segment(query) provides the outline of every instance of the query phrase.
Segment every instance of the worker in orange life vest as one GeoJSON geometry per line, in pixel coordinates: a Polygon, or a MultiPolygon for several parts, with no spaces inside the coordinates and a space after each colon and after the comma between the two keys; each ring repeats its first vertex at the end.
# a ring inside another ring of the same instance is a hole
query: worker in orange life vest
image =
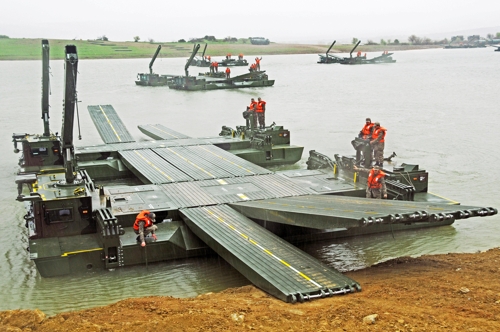
{"type": "Polygon", "coordinates": [[[216,73],[218,73],[218,63],[216,60],[214,63],[214,68],[216,73]]]}
{"type": "Polygon", "coordinates": [[[368,173],[366,194],[366,198],[374,198],[376,199],[387,198],[387,190],[384,178],[386,174],[377,166],[373,166],[372,170],[364,168],[358,168],[355,164],[353,167],[355,171],[359,171],[364,173],[368,173]]]}
{"type": "Polygon", "coordinates": [[[372,133],[370,144],[372,147],[374,155],[375,165],[382,167],[384,158],[383,156],[385,144],[385,139],[387,128],[381,127],[379,122],[375,122],[372,133]]]}
{"type": "Polygon", "coordinates": [[[229,79],[230,77],[230,75],[231,71],[229,67],[226,67],[225,74],[226,72],[226,78],[229,79]]]}
{"type": "Polygon", "coordinates": [[[374,125],[374,123],[372,123],[370,118],[366,118],[366,120],[365,124],[359,133],[358,137],[363,139],[367,139],[371,137],[374,125]]]}
{"type": "Polygon", "coordinates": [[[133,226],[134,232],[138,235],[136,239],[139,243],[140,242],[142,247],[146,247],[145,237],[151,233],[151,236],[155,242],[157,239],[155,232],[158,226],[154,225],[155,219],[155,214],[147,210],[142,210],[137,216],[133,226]]]}
{"type": "Polygon", "coordinates": [[[256,127],[256,123],[257,117],[256,113],[257,107],[257,103],[254,98],[251,98],[251,102],[249,106],[248,105],[246,111],[247,117],[245,117],[246,121],[246,124],[247,128],[251,128],[250,123],[251,120],[252,122],[252,127],[256,127]]]}
{"type": "Polygon", "coordinates": [[[261,97],[258,97],[257,105],[256,109],[256,113],[258,120],[260,130],[265,128],[265,118],[266,102],[261,99],[261,97]]]}
{"type": "Polygon", "coordinates": [[[255,61],[256,68],[254,68],[258,71],[260,71],[260,62],[262,59],[262,57],[258,58],[257,56],[255,59],[256,63],[255,61]]]}

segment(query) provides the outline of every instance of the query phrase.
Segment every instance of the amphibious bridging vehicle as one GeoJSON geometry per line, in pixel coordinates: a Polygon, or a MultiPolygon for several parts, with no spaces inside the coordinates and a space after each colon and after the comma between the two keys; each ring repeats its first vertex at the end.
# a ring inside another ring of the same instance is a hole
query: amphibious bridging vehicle
{"type": "Polygon", "coordinates": [[[235,76],[230,78],[222,77],[221,79],[218,73],[209,73],[201,74],[197,77],[193,76],[189,76],[189,66],[200,47],[198,43],[193,49],[192,55],[187,61],[185,67],[185,76],[175,76],[169,86],[170,89],[194,91],[205,90],[228,89],[232,89],[254,87],[265,87],[274,85],[275,80],[270,80],[265,71],[256,71],[241,75],[235,76]]]}
{"type": "Polygon", "coordinates": [[[323,64],[338,63],[343,60],[343,59],[344,58],[329,54],[329,52],[336,42],[336,39],[327,50],[325,55],[319,54],[320,59],[319,60],[317,63],[323,64]]]}
{"type": "Polygon", "coordinates": [[[150,61],[149,68],[149,73],[137,73],[137,80],[134,82],[138,85],[145,86],[164,86],[168,84],[171,80],[173,76],[171,75],[161,75],[154,73],[152,68],[155,61],[161,49],[161,45],[158,45],[157,49],[153,56],[152,60],[150,61]]]}
{"type": "Polygon", "coordinates": [[[44,124],[44,135],[13,134],[14,148],[22,150],[16,182],[18,186],[17,200],[26,204],[26,213],[22,221],[28,229],[29,255],[43,278],[104,269],[111,270],[127,266],[217,253],[258,287],[284,301],[293,303],[361,290],[358,283],[301,251],[288,242],[311,240],[452,224],[457,219],[497,214],[494,208],[455,205],[428,192],[428,173],[416,165],[385,167],[391,200],[363,199],[365,180],[354,181],[353,165],[360,162],[353,157],[336,155],[333,159],[311,150],[307,169],[274,172],[242,158],[236,153],[241,135],[252,136],[257,155],[266,160],[285,157],[289,149],[275,150],[273,145],[287,144],[288,131],[274,125],[259,131],[251,124],[235,130],[226,127],[218,138],[192,138],[168,128],[149,125],[141,129],[155,139],[151,141],[136,141],[130,134],[111,105],[88,106],[88,110],[105,144],[76,148],[73,144],[73,124],[77,100],[76,89],[78,57],[76,47],[70,44],[65,47],[65,93],[61,136],[50,134],[48,121],[48,43],[43,43],[42,113],[44,124]],[[148,238],[146,247],[139,246],[132,226],[136,216],[142,210],[153,211],[157,217],[157,241],[148,238]]]}
{"type": "Polygon", "coordinates": [[[361,56],[361,52],[358,52],[356,57],[353,57],[352,54],[361,41],[358,41],[350,53],[350,57],[346,57],[339,61],[340,64],[349,65],[369,64],[392,63],[397,62],[392,57],[393,53],[383,52],[383,54],[377,57],[371,59],[367,59],[366,54],[361,56]]]}

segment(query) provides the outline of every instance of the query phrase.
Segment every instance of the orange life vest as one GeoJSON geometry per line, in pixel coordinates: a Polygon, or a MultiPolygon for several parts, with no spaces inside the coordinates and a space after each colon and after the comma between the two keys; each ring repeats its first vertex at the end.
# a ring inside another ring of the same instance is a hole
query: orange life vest
{"type": "Polygon", "coordinates": [[[381,139],[378,142],[382,143],[385,142],[385,137],[387,129],[386,129],[383,127],[379,127],[379,128],[374,130],[372,134],[372,139],[375,140],[381,135],[381,139]]]}
{"type": "Polygon", "coordinates": [[[374,125],[374,123],[368,123],[370,124],[365,124],[361,131],[363,138],[368,138],[374,125]]]}
{"type": "Polygon", "coordinates": [[[225,71],[228,75],[230,73],[230,69],[228,66],[225,71]]]}
{"type": "Polygon", "coordinates": [[[218,67],[218,62],[215,61],[214,63],[214,67],[218,67]]]}
{"type": "Polygon", "coordinates": [[[260,63],[260,59],[256,57],[255,60],[256,60],[256,64],[259,64],[260,63]]]}
{"type": "Polygon", "coordinates": [[[258,103],[255,101],[251,102],[251,103],[249,107],[249,109],[253,111],[257,106],[258,103]]]}
{"type": "Polygon", "coordinates": [[[144,225],[144,229],[149,227],[153,224],[151,220],[145,215],[149,215],[150,213],[151,212],[147,210],[143,210],[138,214],[134,223],[133,228],[135,231],[139,231],[139,224],[142,220],[145,224],[144,225]]]}
{"type": "Polygon", "coordinates": [[[372,169],[369,174],[367,184],[369,188],[376,189],[380,189],[382,186],[382,182],[381,184],[380,179],[384,177],[386,175],[383,171],[379,171],[378,174],[375,175],[374,169],[372,169]]]}
{"type": "Polygon", "coordinates": [[[264,111],[264,107],[265,109],[266,102],[261,100],[260,102],[257,102],[257,107],[256,112],[261,113],[265,112],[264,111]]]}

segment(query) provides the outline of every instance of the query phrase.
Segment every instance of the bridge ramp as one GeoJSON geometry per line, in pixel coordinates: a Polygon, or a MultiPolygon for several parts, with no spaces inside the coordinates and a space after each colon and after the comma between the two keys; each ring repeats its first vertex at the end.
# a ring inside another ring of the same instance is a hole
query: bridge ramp
{"type": "Polygon", "coordinates": [[[438,222],[447,221],[492,215],[497,213],[495,208],[455,205],[443,203],[372,199],[355,197],[328,195],[304,195],[300,196],[230,203],[230,206],[244,215],[250,218],[297,226],[320,229],[345,228],[371,226],[379,224],[406,224],[422,222],[438,222]]]}
{"type": "Polygon", "coordinates": [[[210,247],[247,278],[256,286],[270,294],[286,302],[292,303],[309,299],[325,297],[337,294],[343,294],[361,289],[358,283],[312,257],[252,221],[226,205],[213,206],[185,209],[180,210],[181,215],[190,229],[210,247]]]}
{"type": "Polygon", "coordinates": [[[138,127],[141,132],[150,137],[157,140],[165,140],[182,139],[189,138],[189,136],[183,134],[175,131],[160,124],[148,124],[146,125],[139,125],[138,127]]]}

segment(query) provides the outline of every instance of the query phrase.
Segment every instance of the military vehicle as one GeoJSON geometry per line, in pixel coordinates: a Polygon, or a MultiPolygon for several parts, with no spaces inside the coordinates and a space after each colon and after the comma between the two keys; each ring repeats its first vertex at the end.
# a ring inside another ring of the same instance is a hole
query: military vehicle
{"type": "Polygon", "coordinates": [[[319,54],[320,59],[319,60],[317,63],[323,64],[338,63],[343,60],[343,59],[344,58],[329,54],[329,52],[336,42],[335,40],[328,49],[325,55],[319,54]]]}
{"type": "Polygon", "coordinates": [[[193,76],[189,76],[189,66],[200,47],[198,43],[193,49],[193,51],[190,57],[186,62],[185,69],[185,76],[174,76],[169,86],[170,89],[194,91],[205,90],[227,89],[231,89],[253,87],[265,87],[274,85],[275,80],[270,80],[265,72],[266,71],[255,71],[245,74],[229,78],[225,76],[221,78],[219,73],[211,73],[211,75],[203,74],[197,77],[193,76]]]}
{"type": "Polygon", "coordinates": [[[350,57],[346,57],[339,61],[340,64],[349,65],[369,64],[392,63],[397,62],[392,57],[393,53],[383,52],[384,53],[380,56],[371,59],[367,59],[366,54],[361,56],[361,52],[358,52],[356,57],[351,56],[353,52],[361,42],[359,40],[350,53],[350,57]]]}
{"type": "MultiPolygon", "coordinates": [[[[384,167],[391,200],[364,199],[365,181],[359,179],[354,171],[355,157],[335,155],[335,160],[311,150],[307,169],[274,172],[239,157],[232,148],[238,149],[237,139],[245,140],[242,134],[251,136],[257,152],[267,159],[277,158],[273,144],[289,140],[289,131],[274,125],[262,130],[253,129],[251,123],[238,131],[225,127],[219,138],[192,138],[168,128],[151,126],[141,129],[155,140],[137,142],[130,134],[111,105],[88,106],[88,110],[105,144],[76,148],[73,143],[78,57],[75,45],[65,46],[65,88],[61,136],[50,134],[48,119],[48,50],[43,43],[42,111],[44,127],[44,135],[13,134],[14,150],[22,149],[16,181],[18,188],[17,200],[26,204],[26,213],[22,221],[28,229],[29,254],[42,277],[54,277],[66,274],[118,269],[129,266],[196,256],[218,254],[259,288],[284,301],[292,303],[344,294],[360,290],[360,284],[303,252],[289,243],[355,235],[449,225],[459,219],[498,214],[495,208],[464,206],[454,204],[427,191],[429,174],[415,165],[404,164],[400,167],[384,167]],[[157,239],[147,237],[147,245],[143,248],[137,241],[133,226],[137,214],[145,209],[156,214],[157,239]],[[233,154],[222,148],[226,139],[233,154]]],[[[285,160],[288,150],[284,148],[281,152],[285,160]]]]}
{"type": "Polygon", "coordinates": [[[269,39],[267,39],[263,37],[251,37],[249,38],[252,45],[269,45],[270,43],[269,39]]]}
{"type": "MultiPolygon", "coordinates": [[[[205,46],[201,56],[200,57],[196,57],[196,56],[192,59],[190,61],[190,65],[194,66],[203,67],[209,67],[211,63],[209,59],[210,58],[205,57],[205,54],[207,47],[208,44],[205,44],[205,46]]],[[[193,46],[196,47],[196,44],[193,46]]]]}
{"type": "Polygon", "coordinates": [[[149,73],[141,73],[137,74],[137,80],[134,82],[138,85],[145,86],[164,86],[168,84],[172,79],[172,75],[161,75],[154,73],[152,68],[155,61],[161,49],[161,45],[158,45],[157,49],[154,54],[152,59],[149,64],[149,73]]]}
{"type": "Polygon", "coordinates": [[[248,66],[248,64],[247,60],[242,57],[238,56],[238,58],[236,59],[232,58],[232,56],[228,54],[224,60],[218,61],[219,66],[224,67],[244,66],[248,66]]]}

